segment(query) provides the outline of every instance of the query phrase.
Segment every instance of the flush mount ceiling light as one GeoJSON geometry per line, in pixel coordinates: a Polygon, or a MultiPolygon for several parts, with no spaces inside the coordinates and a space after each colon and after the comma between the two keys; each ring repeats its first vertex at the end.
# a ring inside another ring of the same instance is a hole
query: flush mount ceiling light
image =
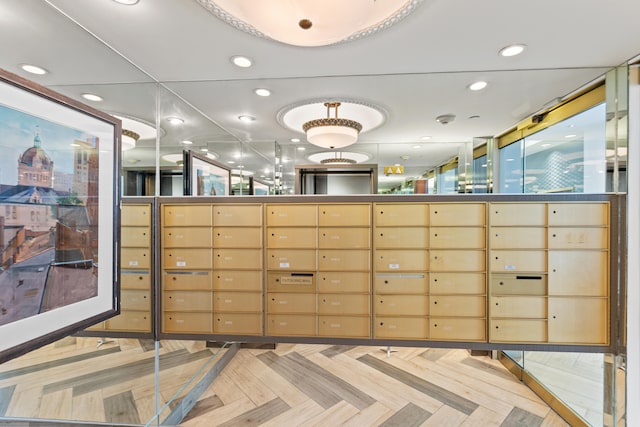
{"type": "Polygon", "coordinates": [[[267,97],[271,95],[271,91],[269,89],[263,88],[258,88],[254,90],[254,92],[255,94],[262,97],[267,97]]]}
{"type": "Polygon", "coordinates": [[[155,139],[157,135],[157,132],[155,127],[143,122],[141,120],[114,114],[113,116],[122,121],[122,129],[121,150],[126,151],[135,148],[137,141],[141,139],[155,139]]]}
{"type": "Polygon", "coordinates": [[[340,118],[338,116],[338,109],[341,104],[340,102],[327,102],[323,104],[327,107],[327,117],[325,118],[311,120],[303,124],[302,129],[306,134],[308,142],[320,147],[334,149],[349,146],[357,141],[359,132],[362,130],[362,125],[358,122],[353,120],[340,118]],[[335,110],[335,116],[330,118],[331,109],[335,110]]]}
{"type": "Polygon", "coordinates": [[[485,81],[476,81],[468,86],[469,90],[474,91],[478,91],[483,89],[486,88],[487,84],[487,82],[485,81]]]}
{"type": "Polygon", "coordinates": [[[168,117],[167,120],[170,124],[175,125],[179,125],[185,122],[184,121],[184,120],[178,117],[168,117]]]}
{"type": "Polygon", "coordinates": [[[522,44],[513,44],[508,46],[507,46],[499,50],[499,55],[505,57],[509,57],[518,55],[522,53],[525,49],[526,45],[522,44]]]}
{"type": "Polygon", "coordinates": [[[83,93],[81,96],[86,99],[90,101],[98,102],[103,101],[103,98],[100,96],[95,94],[87,93],[83,93]]]}
{"type": "Polygon", "coordinates": [[[252,66],[253,64],[252,60],[246,57],[242,56],[233,56],[231,59],[232,63],[237,66],[243,68],[247,68],[252,66]]]}
{"type": "Polygon", "coordinates": [[[198,3],[218,18],[238,29],[258,37],[271,39],[287,44],[298,46],[321,46],[354,40],[370,35],[394,25],[412,12],[423,0],[387,0],[383,1],[367,0],[325,0],[321,1],[305,0],[198,0],[198,3]]]}
{"type": "Polygon", "coordinates": [[[20,66],[23,70],[32,74],[40,75],[44,75],[48,73],[49,72],[45,69],[41,67],[35,65],[29,64],[21,64],[20,66]]]}
{"type": "Polygon", "coordinates": [[[240,115],[242,116],[238,116],[238,120],[239,120],[245,123],[249,123],[255,121],[256,119],[255,117],[247,115],[240,115]]]}

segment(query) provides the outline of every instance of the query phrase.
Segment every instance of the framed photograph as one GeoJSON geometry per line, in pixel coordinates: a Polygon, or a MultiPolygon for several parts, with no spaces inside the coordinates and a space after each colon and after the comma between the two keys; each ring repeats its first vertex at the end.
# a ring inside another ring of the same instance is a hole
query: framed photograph
{"type": "Polygon", "coordinates": [[[119,187],[116,173],[119,169],[121,124],[119,120],[74,100],[8,72],[0,69],[0,149],[3,154],[0,158],[0,337],[0,363],[71,334],[117,314],[119,257],[113,244],[119,240],[119,187]]]}
{"type": "Polygon", "coordinates": [[[184,194],[194,196],[214,196],[219,195],[226,196],[230,195],[231,181],[231,170],[223,165],[205,156],[195,153],[190,150],[183,151],[184,159],[184,194]]]}

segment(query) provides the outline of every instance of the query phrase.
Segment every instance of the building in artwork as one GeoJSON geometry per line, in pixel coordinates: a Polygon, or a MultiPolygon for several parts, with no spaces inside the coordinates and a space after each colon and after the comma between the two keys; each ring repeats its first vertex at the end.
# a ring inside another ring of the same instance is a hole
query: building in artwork
{"type": "Polygon", "coordinates": [[[54,180],[54,162],[41,146],[41,141],[38,127],[34,140],[34,145],[19,156],[18,163],[18,185],[32,186],[49,188],[53,188],[54,180]]]}

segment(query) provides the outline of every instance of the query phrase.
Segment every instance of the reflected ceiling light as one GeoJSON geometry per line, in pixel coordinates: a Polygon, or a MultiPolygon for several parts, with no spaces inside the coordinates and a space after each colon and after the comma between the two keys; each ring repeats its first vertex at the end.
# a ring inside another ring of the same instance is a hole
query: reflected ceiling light
{"type": "Polygon", "coordinates": [[[300,151],[305,151],[306,149],[305,147],[301,146],[297,147],[297,150],[300,151]]]}
{"type": "Polygon", "coordinates": [[[248,123],[255,121],[256,119],[255,117],[247,115],[241,115],[237,117],[239,118],[238,119],[243,122],[248,123]]]}
{"type": "Polygon", "coordinates": [[[370,159],[369,155],[364,153],[345,151],[329,151],[325,152],[314,153],[308,156],[308,160],[314,163],[327,164],[340,164],[338,163],[346,164],[361,163],[370,159]]]}
{"type": "Polygon", "coordinates": [[[521,44],[514,44],[507,46],[499,50],[499,55],[504,57],[508,57],[515,56],[521,54],[524,50],[526,46],[527,45],[521,44]]]}
{"type": "Polygon", "coordinates": [[[122,121],[122,127],[121,150],[126,151],[135,148],[137,141],[141,139],[155,139],[157,135],[157,131],[155,127],[142,121],[143,120],[122,116],[118,114],[113,114],[113,116],[122,121]]]}
{"type": "Polygon", "coordinates": [[[138,0],[113,0],[117,3],[124,5],[134,5],[138,3],[140,1],[138,0]]]}
{"type": "Polygon", "coordinates": [[[182,140],[181,143],[185,145],[191,145],[194,143],[190,140],[182,140]]]}
{"type": "Polygon", "coordinates": [[[254,90],[254,92],[255,94],[262,97],[267,97],[271,95],[271,91],[265,88],[258,88],[254,90]]]}
{"type": "Polygon", "coordinates": [[[253,62],[250,58],[242,56],[233,56],[231,59],[232,63],[237,66],[243,68],[247,68],[252,66],[253,62]]]}
{"type": "Polygon", "coordinates": [[[168,161],[166,162],[174,163],[178,165],[182,165],[183,163],[184,157],[183,159],[183,154],[175,154],[171,153],[173,154],[166,154],[161,156],[163,160],[168,161]]]}
{"type": "Polygon", "coordinates": [[[346,119],[342,119],[338,117],[338,107],[342,104],[339,102],[325,102],[324,104],[327,108],[327,117],[325,118],[311,120],[303,124],[302,129],[306,133],[307,141],[317,146],[331,149],[342,148],[353,144],[357,141],[359,132],[362,130],[362,125],[357,121],[346,119]],[[330,118],[331,109],[335,109],[335,116],[330,118]]]}
{"type": "Polygon", "coordinates": [[[564,138],[567,138],[568,139],[577,137],[577,135],[575,134],[569,134],[564,136],[566,137],[564,138]]]}
{"type": "Polygon", "coordinates": [[[422,136],[420,139],[424,141],[432,139],[431,138],[431,136],[422,136]]]}
{"type": "Polygon", "coordinates": [[[628,151],[627,147],[619,147],[616,149],[606,149],[605,153],[607,158],[611,158],[615,156],[619,157],[626,157],[628,153],[628,151]]]}
{"type": "Polygon", "coordinates": [[[299,0],[197,0],[201,5],[218,18],[238,29],[258,37],[271,39],[287,44],[298,46],[321,46],[354,40],[370,35],[396,24],[409,14],[420,4],[423,0],[388,0],[382,1],[360,0],[325,0],[321,1],[299,0]]]}
{"type": "Polygon", "coordinates": [[[476,81],[468,86],[469,90],[476,91],[482,90],[482,89],[486,88],[487,84],[487,82],[483,81],[476,81]]]}
{"type": "Polygon", "coordinates": [[[49,72],[45,69],[41,67],[35,65],[29,64],[21,64],[20,66],[23,70],[32,74],[40,75],[44,75],[48,73],[49,72]]]}
{"type": "Polygon", "coordinates": [[[420,149],[423,147],[420,145],[414,145],[413,148],[416,149],[420,149]]]}
{"type": "Polygon", "coordinates": [[[95,94],[87,93],[83,93],[81,96],[86,99],[90,101],[98,102],[103,101],[103,98],[100,96],[95,94]]]}
{"type": "Polygon", "coordinates": [[[216,153],[209,151],[206,153],[206,157],[210,158],[211,159],[217,159],[218,157],[218,155],[216,153]]]}
{"type": "Polygon", "coordinates": [[[141,136],[137,133],[128,129],[122,128],[121,151],[126,151],[135,148],[137,142],[140,137],[141,136]]]}
{"type": "Polygon", "coordinates": [[[294,143],[299,143],[301,140],[298,138],[291,138],[290,141],[294,143]]]}
{"type": "Polygon", "coordinates": [[[200,151],[203,152],[207,152],[209,151],[208,148],[201,148],[200,151]]]}
{"type": "Polygon", "coordinates": [[[173,125],[179,125],[185,122],[184,121],[184,120],[178,117],[168,117],[167,120],[173,125]]]}

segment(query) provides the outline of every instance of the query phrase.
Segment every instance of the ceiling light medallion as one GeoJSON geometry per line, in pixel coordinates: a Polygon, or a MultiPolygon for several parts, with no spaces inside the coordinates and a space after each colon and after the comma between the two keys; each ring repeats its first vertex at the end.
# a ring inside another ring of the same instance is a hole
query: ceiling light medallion
{"type": "Polygon", "coordinates": [[[342,104],[339,102],[325,102],[324,104],[327,108],[327,117],[325,118],[311,120],[304,123],[302,127],[307,137],[308,142],[320,147],[334,149],[345,147],[353,144],[357,141],[359,132],[362,130],[362,125],[358,122],[353,120],[338,118],[338,107],[342,104]],[[335,109],[335,116],[330,118],[331,109],[335,109]]]}

